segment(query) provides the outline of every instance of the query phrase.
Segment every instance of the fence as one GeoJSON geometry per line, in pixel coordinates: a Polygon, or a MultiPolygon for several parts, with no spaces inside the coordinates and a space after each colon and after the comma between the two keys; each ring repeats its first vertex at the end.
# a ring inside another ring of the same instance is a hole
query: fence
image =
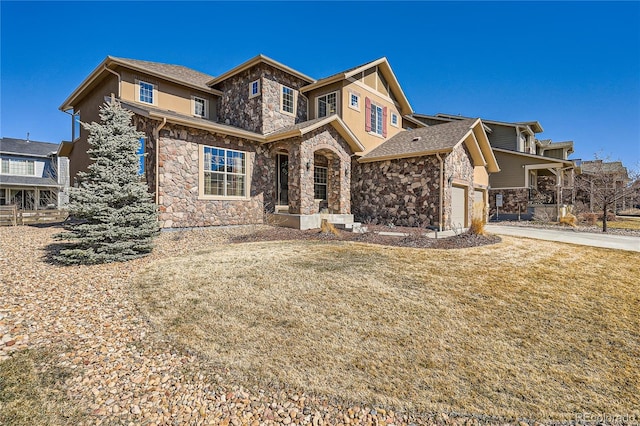
{"type": "Polygon", "coordinates": [[[16,205],[6,205],[4,206],[0,206],[0,226],[10,226],[25,225],[49,223],[62,222],[68,217],[68,212],[65,210],[19,210],[16,205]]]}

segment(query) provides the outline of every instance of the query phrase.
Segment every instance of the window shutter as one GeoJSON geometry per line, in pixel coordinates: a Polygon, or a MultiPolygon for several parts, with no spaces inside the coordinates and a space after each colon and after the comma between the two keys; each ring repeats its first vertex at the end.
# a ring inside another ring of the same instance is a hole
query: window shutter
{"type": "Polygon", "coordinates": [[[367,96],[365,99],[365,130],[368,132],[372,131],[371,130],[371,101],[367,96]]]}
{"type": "Polygon", "coordinates": [[[387,107],[383,107],[383,118],[382,122],[383,126],[382,132],[383,137],[387,138],[387,125],[388,117],[387,119],[388,114],[387,111],[387,107]]]}

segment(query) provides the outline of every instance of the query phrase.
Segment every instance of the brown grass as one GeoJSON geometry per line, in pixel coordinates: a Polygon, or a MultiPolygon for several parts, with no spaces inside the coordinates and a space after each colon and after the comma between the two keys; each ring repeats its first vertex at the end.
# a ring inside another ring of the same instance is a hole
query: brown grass
{"type": "MultiPolygon", "coordinates": [[[[608,228],[637,230],[640,230],[640,217],[622,217],[618,216],[615,221],[608,221],[607,224],[608,228]]],[[[598,221],[598,226],[602,228],[602,221],[598,221]]]]}
{"type": "Polygon", "coordinates": [[[577,226],[577,218],[574,214],[569,213],[564,216],[560,218],[559,223],[561,224],[570,226],[575,227],[577,226]]]}
{"type": "Polygon", "coordinates": [[[294,241],[219,245],[208,251],[158,262],[139,275],[135,287],[140,305],[152,321],[176,341],[204,355],[248,383],[288,386],[347,400],[377,402],[405,409],[457,412],[501,416],[571,419],[581,412],[640,414],[640,280],[640,256],[634,253],[504,237],[504,242],[491,246],[450,251],[410,249],[354,243],[294,241]]]}
{"type": "Polygon", "coordinates": [[[73,375],[70,370],[58,367],[43,367],[47,365],[55,365],[54,353],[44,350],[28,350],[15,353],[10,359],[0,362],[0,424],[17,426],[48,425],[78,425],[86,416],[82,410],[71,400],[67,396],[64,391],[64,381],[73,375]]]}

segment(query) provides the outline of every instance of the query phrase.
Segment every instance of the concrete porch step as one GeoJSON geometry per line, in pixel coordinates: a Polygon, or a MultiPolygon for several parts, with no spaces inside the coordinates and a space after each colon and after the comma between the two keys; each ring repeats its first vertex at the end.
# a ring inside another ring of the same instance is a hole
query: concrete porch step
{"type": "Polygon", "coordinates": [[[367,231],[367,227],[362,225],[360,222],[353,222],[351,223],[332,223],[336,229],[339,229],[352,232],[355,233],[366,233],[367,231]]]}

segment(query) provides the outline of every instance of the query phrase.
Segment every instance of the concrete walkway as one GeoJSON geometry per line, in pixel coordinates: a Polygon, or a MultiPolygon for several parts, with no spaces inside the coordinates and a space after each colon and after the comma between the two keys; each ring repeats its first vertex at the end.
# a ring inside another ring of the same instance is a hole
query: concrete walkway
{"type": "Polygon", "coordinates": [[[640,252],[640,239],[639,237],[579,232],[571,230],[553,229],[543,229],[530,227],[506,226],[488,224],[484,227],[488,233],[545,240],[597,247],[616,249],[640,252]]]}

